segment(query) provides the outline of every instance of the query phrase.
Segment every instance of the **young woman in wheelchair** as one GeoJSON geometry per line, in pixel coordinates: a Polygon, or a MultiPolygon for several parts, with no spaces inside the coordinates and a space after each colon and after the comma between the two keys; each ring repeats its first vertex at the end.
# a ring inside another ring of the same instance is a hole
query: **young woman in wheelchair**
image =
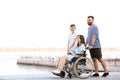
{"type": "Polygon", "coordinates": [[[77,35],[77,37],[74,42],[76,42],[77,39],[77,44],[76,48],[72,51],[69,51],[69,53],[67,55],[60,58],[60,62],[59,62],[57,70],[55,70],[51,73],[56,74],[60,74],[60,73],[63,69],[64,64],[69,60],[70,61],[75,57],[79,57],[78,53],[79,54],[84,54],[86,48],[85,47],[85,43],[84,36],[82,35],[77,35]]]}

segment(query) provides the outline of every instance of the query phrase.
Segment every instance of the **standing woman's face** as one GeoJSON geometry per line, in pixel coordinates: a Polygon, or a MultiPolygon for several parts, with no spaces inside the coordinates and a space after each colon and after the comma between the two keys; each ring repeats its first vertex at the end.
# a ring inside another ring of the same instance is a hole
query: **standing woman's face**
{"type": "Polygon", "coordinates": [[[80,42],[81,41],[80,36],[77,36],[77,41],[80,42]]]}

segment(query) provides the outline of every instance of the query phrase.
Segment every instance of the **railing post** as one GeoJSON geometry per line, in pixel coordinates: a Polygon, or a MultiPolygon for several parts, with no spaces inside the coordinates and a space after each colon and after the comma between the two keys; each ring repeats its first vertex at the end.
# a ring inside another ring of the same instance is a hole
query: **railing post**
{"type": "Polygon", "coordinates": [[[117,66],[117,58],[115,58],[115,66],[117,66]]]}

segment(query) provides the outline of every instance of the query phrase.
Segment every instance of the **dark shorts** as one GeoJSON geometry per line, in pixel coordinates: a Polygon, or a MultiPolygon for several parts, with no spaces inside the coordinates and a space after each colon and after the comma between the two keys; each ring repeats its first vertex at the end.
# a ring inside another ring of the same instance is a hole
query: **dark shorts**
{"type": "Polygon", "coordinates": [[[91,58],[95,58],[100,59],[102,58],[102,53],[101,48],[94,48],[89,50],[90,52],[91,58]]]}

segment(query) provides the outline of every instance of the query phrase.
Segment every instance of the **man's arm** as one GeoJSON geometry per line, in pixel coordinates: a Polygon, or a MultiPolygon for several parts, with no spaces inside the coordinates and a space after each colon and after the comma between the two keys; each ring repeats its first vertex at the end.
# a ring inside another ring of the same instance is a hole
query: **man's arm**
{"type": "Polygon", "coordinates": [[[69,51],[69,41],[68,39],[67,50],[67,54],[69,51]]]}
{"type": "Polygon", "coordinates": [[[87,36],[85,46],[87,46],[88,42],[88,38],[87,36]]]}
{"type": "Polygon", "coordinates": [[[93,46],[95,42],[96,38],[96,35],[94,34],[93,33],[92,38],[91,45],[93,46]]]}
{"type": "Polygon", "coordinates": [[[73,43],[70,45],[69,49],[70,49],[75,45],[76,39],[77,38],[75,38],[73,43]]]}
{"type": "Polygon", "coordinates": [[[95,43],[96,38],[96,34],[93,34],[92,36],[92,40],[90,45],[89,48],[89,49],[93,48],[94,43],[95,43]]]}

